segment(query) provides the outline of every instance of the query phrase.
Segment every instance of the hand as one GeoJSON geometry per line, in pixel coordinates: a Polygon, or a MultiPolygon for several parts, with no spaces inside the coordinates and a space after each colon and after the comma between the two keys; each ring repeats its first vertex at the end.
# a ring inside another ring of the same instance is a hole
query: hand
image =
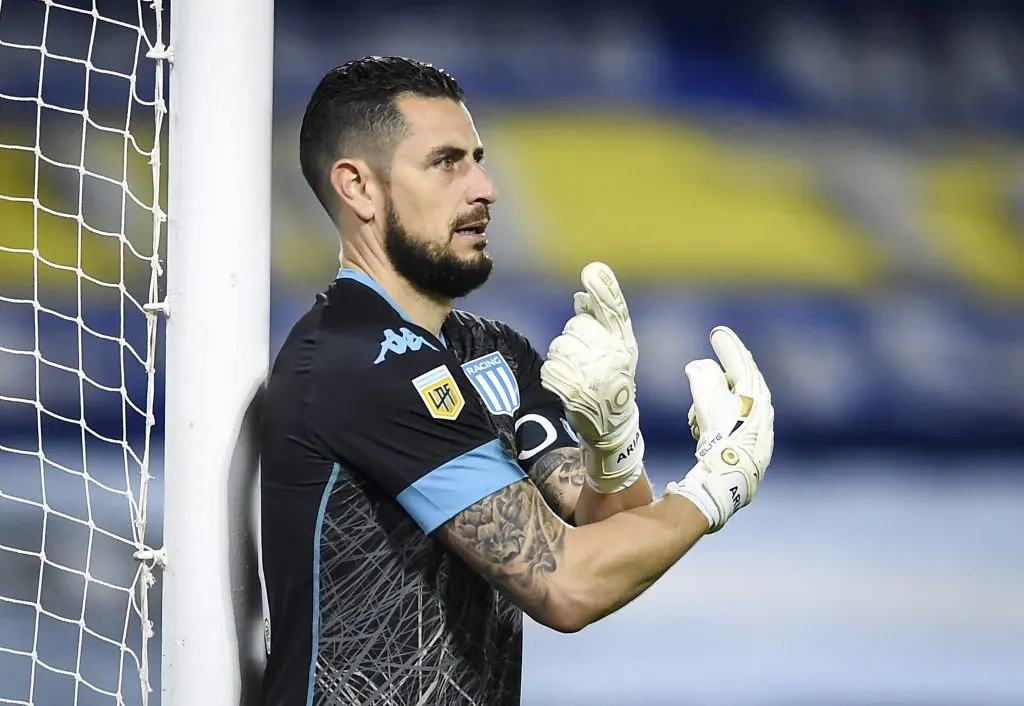
{"type": "Polygon", "coordinates": [[[680,482],[670,483],[665,492],[684,496],[697,506],[709,521],[709,532],[718,531],[735,512],[750,503],[771,459],[774,446],[774,411],[769,390],[749,351],[731,329],[719,326],[711,332],[710,342],[725,371],[712,359],[696,360],[685,367],[694,402],[689,415],[691,430],[698,442],[696,454],[697,463],[680,482]]]}
{"type": "Polygon", "coordinates": [[[541,369],[542,385],[561,399],[568,420],[580,438],[580,444],[589,485],[601,493],[612,493],[624,490],[639,478],[643,470],[644,443],[639,428],[639,414],[635,399],[635,375],[638,351],[626,303],[614,274],[607,265],[596,262],[586,266],[580,275],[585,291],[574,295],[575,315],[566,324],[562,333],[551,342],[546,360],[541,369]]]}

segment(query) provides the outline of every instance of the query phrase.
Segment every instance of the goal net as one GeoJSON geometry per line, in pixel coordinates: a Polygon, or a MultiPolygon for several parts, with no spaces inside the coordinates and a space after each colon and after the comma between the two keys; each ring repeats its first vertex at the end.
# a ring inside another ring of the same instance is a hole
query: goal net
{"type": "Polygon", "coordinates": [[[153,516],[154,431],[161,264],[164,90],[167,57],[162,0],[0,0],[0,285],[0,703],[48,706],[152,703],[160,652],[153,648],[159,552],[159,517],[153,516]]]}

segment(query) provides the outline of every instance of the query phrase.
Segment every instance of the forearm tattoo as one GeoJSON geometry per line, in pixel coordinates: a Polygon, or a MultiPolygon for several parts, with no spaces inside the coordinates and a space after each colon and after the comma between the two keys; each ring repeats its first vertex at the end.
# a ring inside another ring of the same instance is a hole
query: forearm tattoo
{"type": "Polygon", "coordinates": [[[584,468],[581,454],[578,448],[567,447],[549,451],[534,463],[529,472],[530,477],[540,490],[552,510],[568,522],[572,521],[576,505],[584,480],[584,468]]]}
{"type": "Polygon", "coordinates": [[[550,575],[557,570],[562,553],[567,526],[552,513],[534,484],[525,478],[485,498],[458,514],[441,528],[442,539],[468,563],[487,577],[512,600],[524,608],[530,606],[542,612],[548,607],[550,575]]]}

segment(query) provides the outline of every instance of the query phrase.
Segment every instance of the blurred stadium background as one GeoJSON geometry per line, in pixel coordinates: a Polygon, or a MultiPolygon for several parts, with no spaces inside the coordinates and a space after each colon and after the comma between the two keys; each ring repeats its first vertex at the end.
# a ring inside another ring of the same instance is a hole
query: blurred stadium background
{"type": "MultiPolygon", "coordinates": [[[[614,266],[628,295],[641,348],[639,391],[653,477],[661,485],[689,465],[684,361],[709,354],[705,333],[716,323],[729,323],[747,340],[772,387],[777,409],[777,455],[758,502],[722,534],[708,538],[655,588],[618,614],[574,637],[528,625],[523,704],[967,704],[1024,703],[1024,5],[1010,1],[859,2],[854,0],[587,3],[576,0],[498,3],[384,0],[369,3],[277,2],[272,348],[336,272],[336,237],[297,169],[297,131],[305,100],[325,69],[364,54],[404,54],[444,66],[464,85],[502,194],[491,231],[497,274],[465,307],[513,323],[542,351],[569,315],[580,266],[597,258],[614,266]]],[[[121,192],[66,169],[39,169],[38,200],[58,212],[82,212],[95,230],[120,228],[121,192]]],[[[74,222],[0,199],[0,242],[29,248],[38,217],[40,250],[57,263],[79,258],[74,222]]],[[[39,92],[40,53],[0,47],[0,93],[33,96],[39,92]]],[[[0,41],[42,43],[42,2],[0,2],[0,41]]],[[[42,151],[81,162],[82,124],[53,112],[40,117],[42,151]]],[[[0,544],[40,548],[42,521],[36,510],[0,503],[0,544]]],[[[84,71],[48,58],[41,83],[48,102],[82,108],[84,71]]],[[[32,308],[0,302],[0,346],[27,351],[36,346],[32,308]]],[[[91,18],[54,11],[44,40],[50,51],[84,52],[91,18]]],[[[0,552],[0,595],[35,597],[40,562],[0,552]]],[[[82,402],[78,378],[55,370],[39,381],[44,407],[77,418],[82,402]]],[[[44,318],[37,343],[45,356],[77,366],[77,326],[44,318]]],[[[42,441],[49,457],[81,465],[81,427],[47,418],[42,441]]],[[[37,380],[26,358],[0,353],[0,396],[34,399],[37,380]]],[[[36,106],[0,101],[0,144],[36,139],[36,106]]],[[[24,497],[41,492],[38,462],[3,454],[0,489],[24,497]]],[[[32,194],[37,177],[24,154],[0,148],[0,194],[32,194]]],[[[0,441],[36,444],[36,409],[0,401],[0,441]]],[[[74,312],[79,297],[75,275],[41,267],[38,299],[74,312]]],[[[86,403],[89,429],[122,435],[121,398],[90,392],[86,403]]],[[[46,568],[42,602],[55,612],[82,604],[75,577],[46,568]]],[[[7,295],[33,293],[32,258],[0,254],[0,288],[7,295]]],[[[118,348],[98,340],[85,342],[84,369],[95,380],[120,379],[118,348]]],[[[87,271],[118,279],[118,249],[86,232],[81,254],[87,271]]],[[[84,512],[81,478],[47,469],[47,490],[73,514],[84,512]]],[[[47,554],[73,564],[81,554],[79,526],[50,523],[47,554]]],[[[119,311],[103,293],[86,290],[84,318],[98,330],[119,331],[119,311]]],[[[44,620],[39,650],[55,662],[75,666],[76,644],[44,620]]],[[[89,111],[124,111],[126,87],[99,80],[90,86],[89,111]]],[[[99,171],[123,158],[123,144],[91,136],[85,166],[99,171]]],[[[0,658],[0,697],[17,698],[26,680],[24,661],[0,658]]],[[[32,637],[33,616],[0,604],[0,635],[32,637]]],[[[120,474],[121,457],[90,439],[89,466],[94,477],[120,474]]],[[[95,548],[114,573],[132,566],[122,548],[95,548]]],[[[78,669],[101,673],[119,662],[96,649],[78,669]]],[[[73,703],[55,678],[48,706],[73,703]]],[[[123,521],[127,510],[112,503],[92,510],[123,521]]],[[[129,372],[129,395],[143,395],[144,375],[129,372]]],[[[124,321],[128,340],[143,335],[140,317],[124,321]]],[[[113,55],[119,40],[112,33],[92,50],[113,55]]],[[[159,527],[159,492],[150,521],[159,527]]]]}

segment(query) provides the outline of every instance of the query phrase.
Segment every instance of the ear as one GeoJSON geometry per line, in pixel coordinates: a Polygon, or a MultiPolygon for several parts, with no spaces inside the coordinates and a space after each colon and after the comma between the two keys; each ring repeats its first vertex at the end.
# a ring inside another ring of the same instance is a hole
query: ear
{"type": "Polygon", "coordinates": [[[373,220],[376,212],[375,195],[377,190],[372,185],[373,173],[368,164],[363,160],[344,159],[336,161],[331,169],[330,176],[331,185],[341,202],[353,211],[360,220],[367,222],[373,220]]]}

